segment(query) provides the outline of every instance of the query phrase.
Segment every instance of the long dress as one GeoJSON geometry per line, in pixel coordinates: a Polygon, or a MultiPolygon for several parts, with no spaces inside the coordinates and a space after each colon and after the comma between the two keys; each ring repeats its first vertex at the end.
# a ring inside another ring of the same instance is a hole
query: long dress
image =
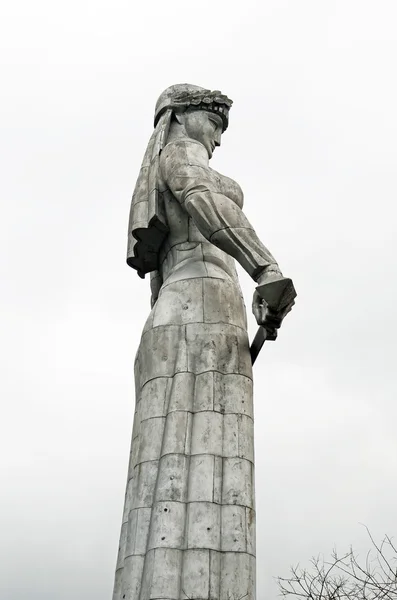
{"type": "MultiPolygon", "coordinates": [[[[203,146],[195,141],[168,144],[161,155],[162,190],[167,220],[170,231],[159,257],[161,290],[145,325],[135,363],[136,402],[127,485],[113,600],[255,600],[255,529],[252,367],[249,351],[245,308],[232,257],[208,240],[211,227],[216,242],[220,219],[225,227],[225,213],[217,210],[226,197],[227,211],[241,211],[243,196],[238,184],[208,167],[208,157],[203,146]],[[205,199],[190,207],[189,200],[198,190],[205,199]]],[[[233,228],[225,234],[232,237],[227,244],[248,247],[253,269],[258,267],[255,257],[258,250],[249,233],[233,228]]],[[[267,263],[262,253],[260,266],[267,263]]]]}

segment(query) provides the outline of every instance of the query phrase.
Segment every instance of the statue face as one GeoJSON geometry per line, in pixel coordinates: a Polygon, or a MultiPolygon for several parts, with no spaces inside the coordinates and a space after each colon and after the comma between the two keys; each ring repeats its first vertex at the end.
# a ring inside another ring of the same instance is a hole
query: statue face
{"type": "Polygon", "coordinates": [[[197,110],[195,111],[188,111],[180,115],[182,121],[187,135],[191,138],[196,140],[203,144],[207,151],[210,159],[216,146],[220,146],[221,142],[221,136],[223,128],[222,118],[218,115],[204,110],[197,110]]]}

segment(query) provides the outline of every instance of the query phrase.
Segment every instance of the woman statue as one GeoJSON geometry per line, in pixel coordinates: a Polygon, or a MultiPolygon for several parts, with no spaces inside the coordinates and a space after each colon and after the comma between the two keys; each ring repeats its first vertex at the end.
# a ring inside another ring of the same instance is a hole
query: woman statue
{"type": "Polygon", "coordinates": [[[159,98],[155,112],[155,130],[149,142],[132,200],[127,261],[142,276],[151,273],[152,309],[145,325],[135,363],[136,403],[126,495],[113,600],[255,600],[255,529],[253,421],[252,368],[248,339],[245,308],[234,264],[235,258],[257,284],[252,307],[257,320],[272,335],[292,305],[295,294],[291,280],[283,277],[274,258],[260,240],[242,211],[243,193],[236,182],[210,168],[208,162],[228,125],[228,115],[232,101],[217,91],[213,92],[193,85],[183,84],[169,87],[159,98]]]}

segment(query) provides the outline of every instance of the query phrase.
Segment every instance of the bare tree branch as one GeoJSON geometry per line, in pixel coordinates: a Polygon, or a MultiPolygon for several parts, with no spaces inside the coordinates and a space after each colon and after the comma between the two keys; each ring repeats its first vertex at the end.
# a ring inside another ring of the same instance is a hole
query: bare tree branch
{"type": "Polygon", "coordinates": [[[310,569],[302,568],[298,565],[290,570],[290,577],[277,577],[281,597],[291,596],[308,600],[397,600],[397,549],[390,537],[385,535],[379,544],[365,525],[372,546],[362,561],[352,548],[341,557],[334,548],[330,560],[326,560],[322,557],[313,557],[310,561],[310,569]]]}

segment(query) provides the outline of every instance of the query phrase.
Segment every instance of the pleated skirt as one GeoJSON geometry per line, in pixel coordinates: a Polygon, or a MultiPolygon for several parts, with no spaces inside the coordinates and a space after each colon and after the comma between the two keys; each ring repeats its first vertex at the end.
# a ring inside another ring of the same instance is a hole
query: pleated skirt
{"type": "Polygon", "coordinates": [[[135,363],[136,401],[126,493],[116,572],[113,600],[255,600],[255,529],[253,405],[252,373],[244,304],[238,283],[232,279],[197,278],[178,281],[164,286],[145,326],[135,363]]]}

